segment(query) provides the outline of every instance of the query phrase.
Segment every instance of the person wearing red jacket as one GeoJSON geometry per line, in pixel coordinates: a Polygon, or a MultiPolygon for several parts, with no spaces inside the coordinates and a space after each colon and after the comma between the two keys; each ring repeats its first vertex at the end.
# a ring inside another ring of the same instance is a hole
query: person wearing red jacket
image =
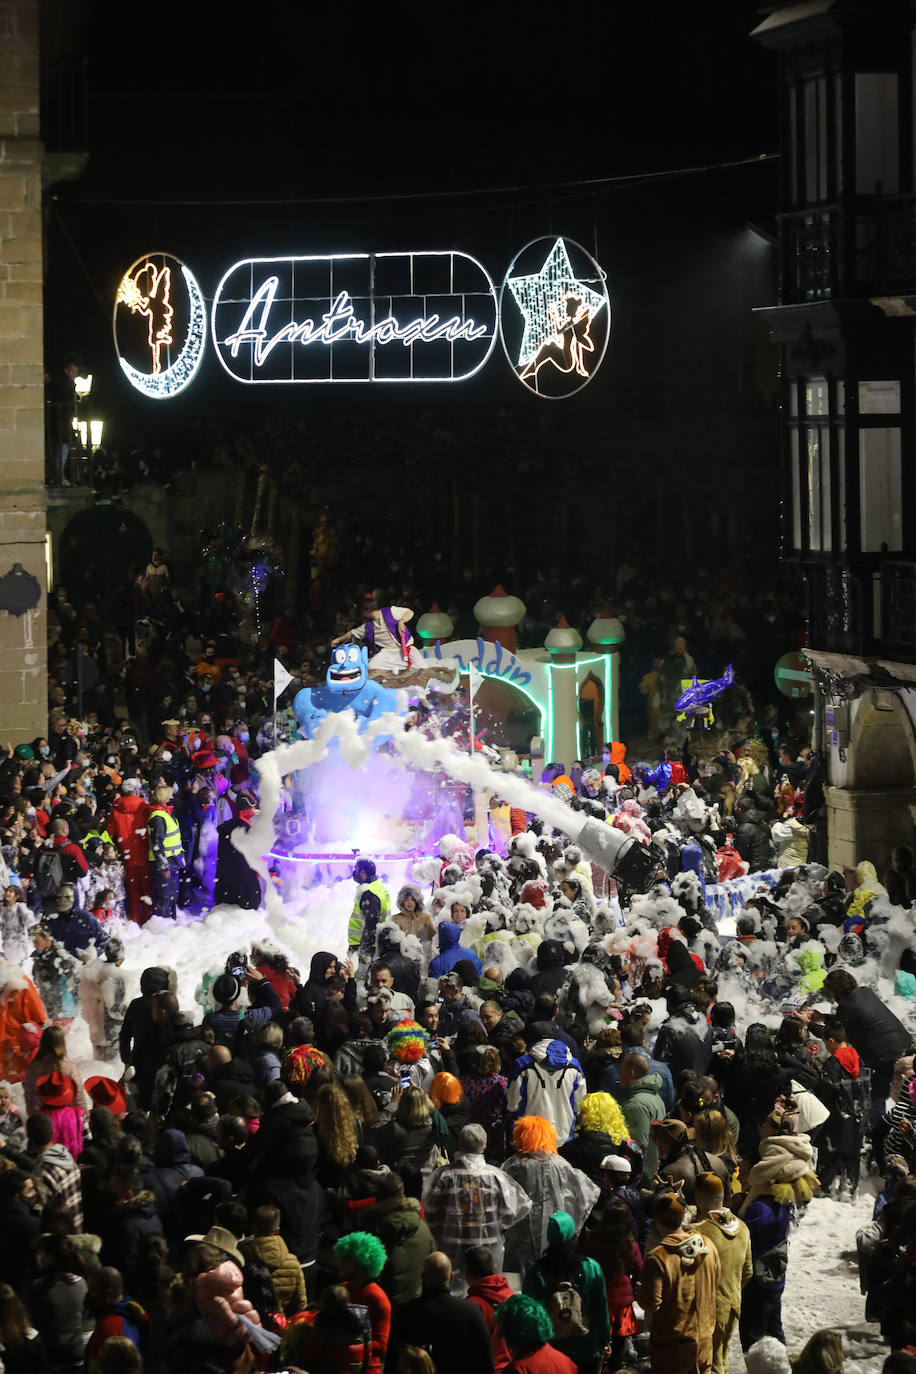
{"type": "Polygon", "coordinates": [[[496,1272],[492,1251],[484,1246],[477,1245],[467,1248],[464,1257],[464,1272],[468,1287],[466,1298],[479,1308],[487,1325],[493,1348],[494,1374],[502,1374],[509,1364],[512,1358],[509,1348],[496,1326],[496,1312],[500,1305],[512,1296],[512,1290],[503,1274],[496,1272]]]}
{"type": "Polygon", "coordinates": [[[495,1318],[497,1329],[509,1348],[512,1357],[505,1374],[577,1374],[577,1364],[550,1344],[550,1338],[553,1334],[553,1325],[545,1307],[532,1297],[518,1292],[498,1307],[495,1318]]]}
{"type": "Polygon", "coordinates": [[[53,846],[61,851],[61,860],[64,870],[65,881],[75,882],[89,872],[88,862],[80,846],[69,839],[69,827],[67,821],[61,818],[51,820],[50,830],[53,846]]]}
{"type": "Polygon", "coordinates": [[[716,863],[719,882],[725,882],[743,876],[747,871],[748,866],[734,847],[730,835],[726,835],[724,843],[716,849],[716,863]]]}
{"type": "Polygon", "coordinates": [[[33,982],[20,968],[0,956],[0,1078],[12,1083],[21,1082],[35,1050],[40,1030],[50,1021],[44,1004],[33,982]]]}
{"type": "Polygon", "coordinates": [[[371,1334],[369,1356],[365,1374],[381,1374],[382,1364],[385,1359],[391,1326],[391,1302],[377,1280],[387,1261],[387,1253],[381,1241],[369,1232],[355,1231],[340,1238],[333,1247],[339,1265],[342,1284],[348,1290],[351,1302],[367,1308],[371,1334]]]}
{"type": "Polygon", "coordinates": [[[847,1041],[845,1025],[836,1018],[826,1022],[823,1030],[824,1042],[828,1056],[822,1067],[817,1094],[831,1113],[818,1138],[818,1175],[823,1196],[830,1196],[835,1183],[841,1192],[845,1189],[855,1198],[859,1180],[860,1153],[865,1121],[868,1114],[867,1097],[860,1084],[861,1065],[858,1053],[847,1041]]]}
{"type": "Polygon", "coordinates": [[[92,1275],[90,1300],[96,1312],[96,1324],[86,1346],[86,1374],[101,1374],[103,1366],[102,1358],[105,1342],[112,1337],[123,1337],[130,1341],[138,1350],[142,1350],[150,1319],[142,1306],[125,1296],[122,1277],[117,1269],[103,1266],[92,1275]]]}
{"type": "Polygon", "coordinates": [[[107,822],[107,828],[125,864],[125,884],[129,918],[136,923],[143,924],[149,918],[150,910],[151,883],[149,865],[149,840],[147,832],[150,806],[141,795],[139,778],[128,778],[123,782],[107,822]]]}

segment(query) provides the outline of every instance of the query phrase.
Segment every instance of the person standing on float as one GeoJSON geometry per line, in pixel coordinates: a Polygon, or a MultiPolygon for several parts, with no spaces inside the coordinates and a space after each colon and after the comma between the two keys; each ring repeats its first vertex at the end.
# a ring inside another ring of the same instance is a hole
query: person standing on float
{"type": "Polygon", "coordinates": [[[395,606],[381,607],[377,595],[367,598],[368,617],[365,622],[333,640],[332,648],[344,642],[366,643],[369,653],[369,668],[373,673],[384,672],[398,673],[410,670],[412,636],[407,626],[414,613],[410,608],[395,606]]]}

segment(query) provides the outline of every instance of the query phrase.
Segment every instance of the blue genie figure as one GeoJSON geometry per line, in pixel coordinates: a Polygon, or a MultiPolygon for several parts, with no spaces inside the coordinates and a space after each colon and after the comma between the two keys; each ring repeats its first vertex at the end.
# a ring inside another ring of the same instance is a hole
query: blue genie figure
{"type": "Polygon", "coordinates": [[[360,731],[364,731],[368,723],[389,712],[403,713],[406,708],[406,694],[401,691],[383,687],[368,676],[368,649],[352,643],[333,648],[324,685],[300,690],[294,698],[293,709],[298,725],[306,738],[313,739],[321,722],[328,714],[351,710],[356,714],[360,731]]]}

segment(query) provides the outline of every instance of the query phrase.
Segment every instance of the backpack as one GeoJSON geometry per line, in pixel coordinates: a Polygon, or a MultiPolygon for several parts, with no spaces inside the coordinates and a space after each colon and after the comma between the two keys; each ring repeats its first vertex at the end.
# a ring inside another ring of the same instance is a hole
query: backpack
{"type": "Polygon", "coordinates": [[[563,1280],[547,1300],[546,1308],[554,1328],[554,1334],[557,1339],[567,1341],[589,1332],[588,1320],[583,1309],[581,1295],[571,1282],[563,1280]]]}
{"type": "Polygon", "coordinates": [[[783,1240],[769,1250],[757,1257],[753,1262],[753,1277],[762,1291],[768,1293],[780,1291],[785,1283],[788,1260],[788,1247],[787,1240],[783,1240]]]}
{"type": "Polygon", "coordinates": [[[65,879],[63,865],[59,849],[55,847],[46,846],[41,849],[36,860],[35,869],[35,884],[42,898],[55,897],[65,879]]]}

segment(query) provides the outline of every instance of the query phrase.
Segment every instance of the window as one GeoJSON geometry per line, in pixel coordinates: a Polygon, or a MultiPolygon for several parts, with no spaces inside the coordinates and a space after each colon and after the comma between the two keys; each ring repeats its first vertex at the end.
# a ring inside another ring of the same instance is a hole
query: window
{"type": "Polygon", "coordinates": [[[900,188],[899,167],[898,82],[896,73],[857,73],[855,79],[856,177],[856,192],[860,195],[898,195],[900,188]]]}
{"type": "Polygon", "coordinates": [[[839,76],[833,73],[824,73],[801,81],[788,91],[789,191],[790,203],[798,205],[816,205],[835,197],[839,182],[841,151],[841,130],[842,90],[839,76]]]}
{"type": "Polygon", "coordinates": [[[859,408],[860,415],[868,415],[901,414],[901,390],[899,380],[875,381],[861,380],[858,384],[859,408]]]}
{"type": "Polygon", "coordinates": [[[843,418],[840,412],[844,399],[843,384],[827,378],[815,377],[792,382],[789,394],[789,473],[791,512],[791,533],[793,548],[801,552],[830,553],[833,549],[834,529],[833,498],[835,484],[843,479],[835,477],[834,463],[841,450],[843,418]]]}
{"type": "Polygon", "coordinates": [[[860,522],[860,544],[862,552],[900,551],[902,547],[901,435],[898,427],[863,428],[859,434],[860,522]]]}
{"type": "Polygon", "coordinates": [[[791,486],[790,497],[792,524],[792,547],[796,550],[802,550],[802,513],[803,503],[801,493],[801,482],[799,448],[800,435],[798,428],[793,428],[790,432],[790,482],[791,486]]]}
{"type": "Polygon", "coordinates": [[[829,428],[826,424],[806,427],[808,504],[808,549],[813,552],[831,552],[832,544],[831,481],[830,472],[829,428]]]}

